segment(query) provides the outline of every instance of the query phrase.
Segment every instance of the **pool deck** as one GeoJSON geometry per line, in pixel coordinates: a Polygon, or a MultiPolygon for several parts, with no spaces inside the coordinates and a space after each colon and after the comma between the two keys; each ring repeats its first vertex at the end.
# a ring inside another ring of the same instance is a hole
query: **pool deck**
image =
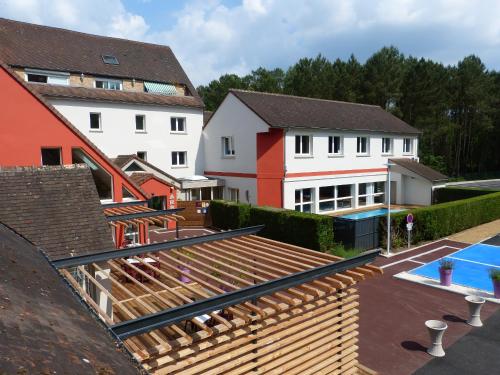
{"type": "MultiPolygon", "coordinates": [[[[385,275],[359,284],[360,298],[360,362],[381,374],[396,375],[412,374],[432,359],[425,351],[430,341],[423,322],[429,319],[443,320],[449,325],[443,341],[446,350],[474,328],[464,323],[468,313],[467,305],[462,295],[393,277],[398,273],[410,270],[420,265],[447,255],[470,244],[445,239],[430,243],[412,250],[386,258],[378,257],[375,264],[383,268],[385,275]]],[[[482,319],[486,319],[499,309],[498,305],[488,302],[483,306],[482,319]]]]}

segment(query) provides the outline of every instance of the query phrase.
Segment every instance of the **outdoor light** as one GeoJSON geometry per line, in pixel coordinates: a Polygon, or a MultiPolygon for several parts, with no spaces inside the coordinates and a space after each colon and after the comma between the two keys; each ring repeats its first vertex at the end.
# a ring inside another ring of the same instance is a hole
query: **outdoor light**
{"type": "Polygon", "coordinates": [[[390,217],[391,211],[390,201],[391,199],[391,188],[390,167],[397,165],[389,161],[385,164],[383,165],[387,166],[387,169],[388,173],[387,182],[386,196],[387,206],[387,250],[386,255],[388,256],[390,255],[391,239],[390,235],[391,225],[390,217]]]}

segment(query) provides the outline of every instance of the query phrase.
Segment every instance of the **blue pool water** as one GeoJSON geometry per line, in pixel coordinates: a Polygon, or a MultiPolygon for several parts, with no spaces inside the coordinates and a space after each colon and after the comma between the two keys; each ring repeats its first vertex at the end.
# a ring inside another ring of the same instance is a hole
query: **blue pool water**
{"type": "MultiPolygon", "coordinates": [[[[387,215],[387,208],[380,208],[382,209],[378,209],[367,211],[349,214],[340,216],[340,218],[346,219],[357,220],[373,217],[387,215]]],[[[391,213],[399,212],[405,210],[401,209],[391,209],[391,213]]]]}
{"type": "MultiPolygon", "coordinates": [[[[452,277],[452,283],[463,286],[484,290],[489,292],[493,292],[493,286],[489,275],[489,271],[494,268],[500,270],[500,246],[496,246],[485,244],[475,244],[464,249],[451,254],[443,259],[454,261],[454,267],[452,277]]],[[[410,271],[410,273],[439,281],[439,260],[437,260],[416,268],[410,271]]]]}

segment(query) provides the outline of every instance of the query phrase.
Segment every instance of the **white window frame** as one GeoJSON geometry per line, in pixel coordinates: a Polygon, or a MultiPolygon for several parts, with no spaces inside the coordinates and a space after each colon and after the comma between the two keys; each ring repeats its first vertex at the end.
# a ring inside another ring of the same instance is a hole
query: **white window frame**
{"type": "MultiPolygon", "coordinates": [[[[25,81],[28,82],[28,74],[39,75],[47,77],[47,84],[65,85],[69,85],[70,74],[66,72],[49,71],[45,70],[29,69],[25,69],[24,73],[25,75],[25,81]],[[57,81],[61,79],[64,80],[64,83],[57,81]]],[[[31,83],[36,83],[35,81],[31,83]]]]}
{"type": "Polygon", "coordinates": [[[393,153],[393,138],[387,137],[383,137],[382,140],[382,155],[392,155],[393,153]],[[389,140],[389,150],[385,150],[385,144],[386,146],[385,140],[389,140]]]}
{"type": "Polygon", "coordinates": [[[90,112],[89,115],[89,126],[90,132],[102,132],[102,116],[100,112],[90,112]],[[92,123],[91,119],[92,115],[98,115],[99,123],[99,128],[92,128],[92,123]]]}
{"type": "Polygon", "coordinates": [[[359,156],[369,156],[370,154],[370,137],[364,136],[357,136],[356,141],[356,155],[359,156]],[[365,152],[361,151],[362,142],[361,141],[362,139],[366,139],[366,150],[365,152]]]}
{"type": "Polygon", "coordinates": [[[336,157],[343,156],[344,143],[344,139],[342,136],[336,135],[332,135],[328,136],[328,155],[330,157],[336,157]],[[339,138],[339,152],[335,153],[334,150],[335,150],[334,145],[334,140],[335,138],[339,138]],[[333,152],[329,152],[330,150],[330,146],[333,152]]]}
{"type": "Polygon", "coordinates": [[[354,198],[353,189],[354,189],[353,184],[342,184],[340,185],[328,185],[322,186],[318,188],[318,209],[320,213],[332,212],[350,210],[354,208],[354,204],[353,199],[354,198]],[[334,190],[334,194],[333,198],[319,199],[320,195],[319,194],[319,189],[323,188],[327,187],[331,188],[332,186],[334,190]],[[349,185],[350,187],[350,196],[340,197],[338,195],[338,186],[349,185]],[[338,201],[347,200],[349,199],[351,202],[351,206],[346,208],[338,208],[338,201]],[[333,202],[333,210],[324,210],[320,208],[320,204],[326,202],[333,202]]]}
{"type": "Polygon", "coordinates": [[[235,156],[234,138],[231,136],[223,136],[221,137],[222,157],[225,158],[234,158],[235,156]],[[227,144],[226,142],[227,139],[227,144]]]}
{"type": "Polygon", "coordinates": [[[312,147],[313,145],[312,139],[312,135],[304,134],[296,134],[294,138],[294,147],[295,157],[312,157],[313,153],[312,147]],[[307,137],[309,149],[307,153],[303,152],[303,147],[304,143],[303,141],[305,137],[307,137]],[[297,141],[298,137],[300,137],[299,150],[298,154],[297,152],[297,141]]]}
{"type": "Polygon", "coordinates": [[[403,138],[403,154],[406,155],[411,155],[413,154],[414,142],[413,138],[403,138]],[[408,140],[409,144],[409,151],[406,151],[406,147],[407,143],[406,143],[408,140]]]}
{"type": "Polygon", "coordinates": [[[296,211],[309,213],[313,213],[315,212],[314,199],[315,189],[311,187],[312,188],[309,188],[295,189],[294,196],[294,208],[296,211]],[[309,201],[305,201],[304,198],[304,190],[310,190],[311,192],[311,200],[309,201]],[[300,201],[298,202],[295,201],[295,195],[298,190],[300,193],[300,201]],[[305,211],[304,210],[304,205],[310,205],[311,209],[309,212],[305,211]],[[299,210],[296,209],[299,208],[299,210]]]}
{"type": "Polygon", "coordinates": [[[228,200],[230,201],[237,202],[238,204],[239,200],[239,189],[237,188],[232,188],[228,187],[228,200]]]}
{"type": "Polygon", "coordinates": [[[378,181],[376,182],[369,182],[365,183],[367,188],[366,189],[366,193],[364,194],[359,194],[359,187],[362,183],[358,184],[358,199],[357,197],[358,203],[358,207],[366,207],[376,205],[380,205],[384,203],[375,203],[375,198],[379,196],[384,196],[385,194],[385,185],[384,188],[384,192],[375,192],[375,184],[379,182],[385,183],[382,181],[378,181]],[[360,205],[360,200],[359,198],[366,198],[366,204],[364,205],[360,205]]]}
{"type": "Polygon", "coordinates": [[[187,134],[187,122],[185,117],[173,116],[170,119],[170,133],[177,134],[187,134]],[[179,126],[179,119],[181,119],[183,120],[184,130],[180,131],[178,130],[179,126]],[[172,120],[175,120],[175,130],[172,130],[172,120]]]}
{"type": "Polygon", "coordinates": [[[188,166],[187,155],[187,151],[172,151],[171,154],[171,163],[172,168],[184,168],[188,166]],[[179,154],[182,154],[180,153],[184,153],[184,164],[179,164],[179,154]],[[173,155],[176,154],[177,154],[177,160],[176,164],[174,164],[173,159],[173,155]]]}
{"type": "Polygon", "coordinates": [[[121,80],[105,78],[95,78],[94,83],[94,88],[98,88],[97,86],[97,82],[103,82],[107,84],[107,87],[100,88],[98,89],[103,89],[110,90],[119,91],[123,90],[123,84],[121,80]],[[109,84],[111,83],[120,85],[118,89],[114,88],[109,88],[109,84]]]}
{"type": "Polygon", "coordinates": [[[135,132],[138,133],[146,133],[146,115],[142,114],[136,114],[134,120],[135,118],[135,132]],[[137,129],[137,119],[138,117],[142,117],[143,121],[143,130],[137,129]]]}

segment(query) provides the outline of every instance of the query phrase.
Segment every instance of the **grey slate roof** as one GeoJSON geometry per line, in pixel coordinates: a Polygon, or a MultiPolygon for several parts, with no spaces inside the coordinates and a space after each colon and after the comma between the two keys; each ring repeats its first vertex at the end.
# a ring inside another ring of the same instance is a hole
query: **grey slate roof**
{"type": "Polygon", "coordinates": [[[394,158],[389,160],[404,168],[432,182],[439,181],[444,181],[448,179],[448,176],[445,175],[423,164],[411,159],[407,158],[394,158]]]}
{"type": "Polygon", "coordinates": [[[42,248],[50,259],[55,259],[90,253],[115,248],[112,239],[111,230],[106,222],[92,175],[89,168],[85,165],[75,165],[71,166],[43,167],[39,168],[25,167],[0,170],[0,184],[2,192],[0,196],[0,222],[8,226],[38,247],[42,248]]]}
{"type": "Polygon", "coordinates": [[[43,26],[0,18],[0,59],[4,60],[8,65],[69,72],[124,78],[134,78],[148,81],[183,84],[187,86],[193,97],[200,98],[175,56],[170,48],[166,46],[122,39],[89,34],[58,28],[43,26]],[[102,59],[103,54],[113,55],[118,59],[119,65],[105,64],[102,59]]]}
{"type": "Polygon", "coordinates": [[[228,91],[234,95],[271,127],[284,128],[303,128],[381,132],[417,135],[421,132],[378,106],[328,100],[258,92],[232,89],[228,91]]]}
{"type": "Polygon", "coordinates": [[[127,375],[138,374],[139,370],[131,360],[130,356],[118,349],[114,341],[71,292],[62,279],[49,264],[41,252],[26,240],[0,224],[0,374],[86,374],[127,375]]]}

